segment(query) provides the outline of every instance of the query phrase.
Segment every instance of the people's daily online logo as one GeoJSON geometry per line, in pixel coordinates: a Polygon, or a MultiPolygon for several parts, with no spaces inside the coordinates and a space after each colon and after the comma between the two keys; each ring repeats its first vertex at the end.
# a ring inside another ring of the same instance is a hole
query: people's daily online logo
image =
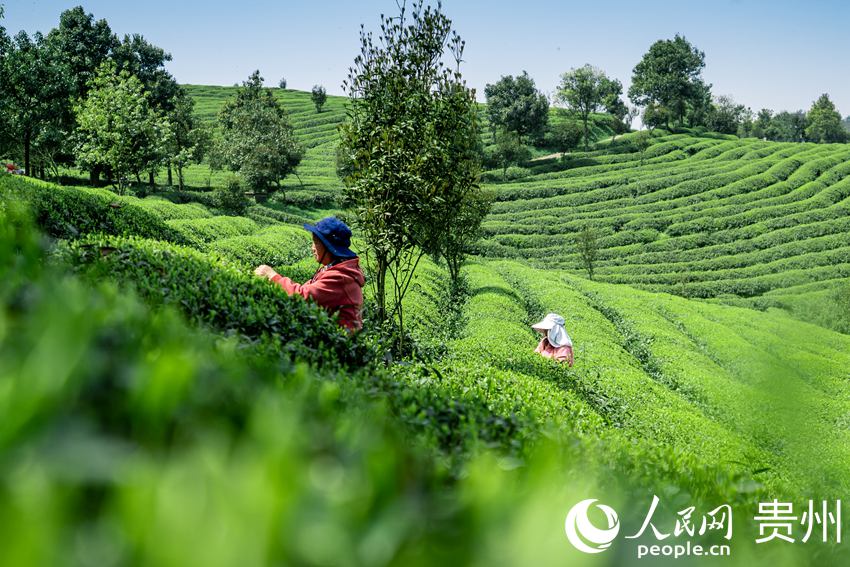
{"type": "MultiPolygon", "coordinates": [[[[640,539],[636,550],[638,559],[645,557],[726,556],[731,554],[730,544],[702,545],[691,540],[712,532],[731,543],[733,523],[732,510],[730,504],[722,504],[701,515],[695,514],[696,506],[690,506],[676,513],[675,522],[659,522],[656,515],[660,500],[655,494],[641,526],[634,535],[626,535],[624,539],[640,539]],[[649,537],[654,537],[658,544],[647,544],[649,537]],[[663,529],[672,524],[672,529],[663,529]]],[[[775,540],[806,543],[812,538],[825,542],[841,543],[841,501],[816,503],[811,500],[795,514],[794,503],[774,501],[759,503],[758,512],[753,518],[759,525],[759,536],[754,543],[760,544],[775,540]]],[[[577,550],[590,554],[602,553],[611,547],[621,531],[621,523],[617,513],[612,507],[592,498],[580,501],[568,511],[564,526],[566,537],[577,550]]]]}
{"type": "Polygon", "coordinates": [[[588,553],[600,553],[608,548],[614,540],[619,532],[620,526],[616,511],[607,505],[601,504],[595,504],[596,508],[603,512],[607,520],[607,528],[600,529],[593,524],[589,517],[590,508],[598,500],[594,499],[586,499],[573,506],[567,514],[565,522],[565,533],[571,544],[579,550],[588,553]]]}

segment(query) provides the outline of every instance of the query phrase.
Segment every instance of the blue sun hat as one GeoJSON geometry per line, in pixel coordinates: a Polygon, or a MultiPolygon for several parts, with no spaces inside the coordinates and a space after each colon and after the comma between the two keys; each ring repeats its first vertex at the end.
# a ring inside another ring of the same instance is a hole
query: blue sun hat
{"type": "Polygon", "coordinates": [[[317,237],[334,257],[341,259],[350,259],[358,256],[350,249],[352,232],[348,226],[342,221],[334,217],[326,217],[313,225],[304,223],[303,227],[317,237]]]}

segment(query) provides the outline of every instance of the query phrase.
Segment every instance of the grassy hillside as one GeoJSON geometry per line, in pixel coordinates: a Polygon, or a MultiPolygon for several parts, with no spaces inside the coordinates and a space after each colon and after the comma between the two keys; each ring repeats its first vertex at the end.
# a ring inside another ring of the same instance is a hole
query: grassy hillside
{"type": "MultiPolygon", "coordinates": [[[[180,497],[171,475],[192,475],[221,490],[222,478],[195,461],[193,454],[205,454],[246,485],[233,493],[219,492],[221,501],[197,534],[180,533],[180,541],[195,540],[219,522],[238,521],[237,499],[248,495],[277,502],[278,510],[262,508],[260,525],[278,525],[281,513],[304,519],[309,501],[322,503],[312,517],[345,538],[380,526],[388,505],[400,514],[440,515],[438,509],[418,508],[408,484],[386,483],[381,475],[407,477],[418,492],[444,482],[467,494],[465,508],[452,510],[424,533],[401,525],[394,560],[432,563],[443,553],[458,553],[465,538],[483,538],[510,525],[517,504],[533,514],[563,516],[572,492],[551,499],[555,486],[593,483],[638,498],[647,491],[670,495],[670,504],[731,502],[748,514],[760,498],[840,497],[848,488],[850,449],[846,420],[850,405],[846,389],[850,338],[815,326],[803,325],[778,312],[762,313],[586,280],[561,270],[541,270],[516,261],[479,259],[465,269],[468,291],[462,304],[448,302],[444,270],[426,261],[407,301],[413,333],[434,358],[381,368],[367,339],[354,341],[335,331],[324,313],[251,276],[250,267],[266,260],[297,279],[307,278],[306,233],[284,222],[223,216],[199,204],[176,205],[158,198],[117,197],[107,191],[56,186],[2,176],[2,203],[25,202],[39,230],[61,240],[54,255],[76,275],[62,286],[98,290],[139,299],[87,299],[102,307],[80,338],[80,352],[98,353],[101,328],[151,327],[141,342],[129,338],[139,391],[126,400],[119,387],[95,386],[111,376],[99,366],[70,366],[89,377],[98,396],[61,412],[53,404],[17,413],[4,438],[25,449],[69,421],[92,422],[80,438],[96,460],[117,441],[145,447],[144,457],[130,468],[138,488],[126,488],[119,475],[99,487],[107,504],[96,516],[127,534],[127,550],[161,563],[160,552],[188,559],[181,547],[157,547],[144,526],[179,526],[200,514],[198,499],[180,497]],[[306,484],[270,484],[246,493],[255,475],[270,462],[311,463],[316,475],[367,475],[366,493],[382,493],[353,521],[333,501],[333,493],[317,493],[306,484]],[[315,431],[350,431],[375,402],[386,408],[386,426],[367,438],[346,434],[325,442],[336,448],[315,452],[299,444],[286,445],[284,461],[258,425],[243,429],[246,412],[293,436],[293,425],[274,425],[287,411],[306,416],[315,431]],[[550,310],[564,314],[576,345],[576,366],[567,368],[533,354],[536,339],[528,325],[550,310]],[[204,396],[204,368],[226,364],[255,378],[211,398],[204,396]],[[205,431],[219,430],[249,456],[229,464],[205,431]],[[164,491],[181,507],[144,506],[135,490],[164,491]],[[320,391],[298,395],[297,363],[308,365],[320,391]],[[262,398],[300,399],[289,409],[266,408],[262,398]],[[502,465],[475,464],[493,450],[502,465]],[[444,529],[466,536],[438,545],[444,529]],[[522,500],[512,500],[510,486],[523,482],[522,500]],[[395,455],[388,460],[363,462],[361,455],[395,455]],[[516,471],[493,480],[493,467],[516,471]],[[95,433],[103,428],[119,437],[108,441],[95,433]],[[159,326],[176,320],[173,333],[163,333],[159,326]],[[399,447],[393,429],[414,448],[399,447]],[[488,516],[487,522],[471,522],[466,514],[488,516]],[[413,477],[407,467],[425,458],[413,477]],[[164,354],[160,370],[147,366],[164,354]],[[156,456],[165,449],[173,456],[162,462],[156,456]],[[136,317],[125,322],[118,315],[129,312],[136,317]],[[245,354],[227,363],[229,352],[245,354]],[[268,389],[282,379],[282,390],[268,389]],[[285,373],[272,379],[275,366],[285,373]]],[[[302,561],[324,552],[317,541],[289,547],[274,539],[273,557],[302,561]]],[[[2,343],[5,367],[26,364],[20,355],[36,348],[23,333],[21,344],[2,343]]],[[[68,313],[65,327],[80,326],[87,304],[63,306],[61,296],[43,307],[68,313]]],[[[56,537],[72,537],[75,508],[70,503],[58,513],[56,537]]],[[[4,400],[8,407],[28,408],[21,396],[41,396],[23,388],[4,400]]],[[[18,260],[18,278],[6,278],[6,286],[34,279],[18,260]]],[[[553,553],[537,563],[561,564],[572,556],[553,553]]],[[[38,329],[40,303],[24,303],[38,329]]],[[[561,519],[541,529],[561,539],[561,519]]],[[[347,546],[323,550],[327,557],[345,557],[347,546]]],[[[72,481],[72,494],[84,494],[88,480],[72,481]]],[[[23,522],[19,530],[28,537],[41,524],[23,522]]],[[[497,553],[492,541],[476,551],[482,557],[497,553]]],[[[80,395],[56,385],[55,399],[80,395]]],[[[17,512],[0,508],[0,519],[11,522],[17,512]]],[[[27,321],[19,314],[10,320],[16,329],[27,321]]],[[[48,487],[68,481],[47,475],[48,487]]],[[[256,544],[262,532],[240,536],[256,544]]],[[[535,537],[513,542],[521,548],[535,537]]]]}
{"type": "MultiPolygon", "coordinates": [[[[337,141],[337,126],[345,120],[346,97],[328,96],[321,113],[317,113],[308,92],[291,90],[271,89],[288,113],[298,138],[307,150],[305,157],[297,171],[299,176],[286,179],[283,185],[289,202],[308,207],[314,206],[325,207],[332,205],[342,185],[335,173],[335,153],[337,141]]],[[[235,94],[236,87],[183,85],[195,102],[195,113],[202,122],[214,127],[217,115],[226,100],[235,94]]],[[[206,165],[190,167],[187,177],[187,184],[199,188],[222,185],[227,174],[223,172],[211,172],[206,165]]],[[[612,131],[606,126],[607,116],[594,114],[591,118],[591,139],[596,140],[610,136],[612,131]]],[[[485,105],[479,105],[482,141],[485,147],[493,144],[485,105]]],[[[565,119],[562,112],[552,108],[551,123],[557,123],[565,119]]],[[[545,148],[533,148],[533,156],[544,156],[552,154],[554,150],[545,148]]],[[[158,183],[165,183],[165,176],[159,176],[158,183]]]]}
{"type": "MultiPolygon", "coordinates": [[[[0,413],[0,520],[15,544],[0,549],[0,564],[59,563],[70,541],[86,555],[79,563],[211,564],[409,565],[458,564],[566,565],[580,559],[563,541],[564,512],[580,498],[603,494],[617,505],[623,525],[640,525],[648,495],[661,494],[668,517],[692,504],[704,511],[726,502],[736,507],[735,563],[770,562],[788,565],[847,562],[846,551],[828,546],[752,546],[757,502],[841,498],[850,488],[850,373],[850,336],[802,322],[771,306],[785,306],[799,315],[830,312],[834,286],[848,277],[848,146],[775,143],[683,134],[659,136],[642,154],[628,134],[595,150],[530,163],[520,179],[488,185],[496,199],[477,255],[464,270],[464,292],[451,296],[445,269],[425,259],[406,299],[406,317],[418,355],[391,365],[379,337],[367,332],[352,338],[339,331],[325,312],[252,275],[252,268],[263,262],[302,282],[315,270],[302,221],[336,212],[335,127],[344,117],[344,98],[332,97],[319,115],[304,92],[278,91],[308,152],[296,178],[286,180],[286,197],[250,207],[245,217],[225,216],[204,193],[186,192],[184,205],[158,196],[118,196],[105,189],[66,187],[0,174],[0,413]],[[537,338],[528,325],[552,311],[563,314],[576,348],[576,364],[570,369],[533,353],[537,338]],[[600,244],[596,281],[587,280],[572,237],[592,225],[600,244]]],[[[200,118],[210,121],[232,89],[191,86],[200,118]]],[[[221,181],[201,165],[190,170],[190,186],[221,181]]],[[[628,556],[607,555],[610,564],[628,564],[628,556]]]]}
{"type": "MultiPolygon", "coordinates": [[[[287,111],[298,138],[307,150],[305,157],[298,169],[298,177],[290,176],[284,183],[284,189],[290,199],[306,206],[315,205],[326,205],[334,200],[341,185],[335,173],[335,151],[337,140],[337,126],[345,120],[345,97],[328,96],[321,113],[317,113],[309,92],[277,89],[271,89],[287,111]]],[[[235,95],[236,88],[231,87],[184,85],[195,102],[195,113],[199,120],[214,128],[218,112],[227,99],[235,95]]],[[[208,165],[190,166],[187,176],[187,184],[199,188],[205,188],[223,185],[227,172],[210,172],[208,165]]],[[[159,176],[158,183],[165,183],[165,177],[159,176]]]]}
{"type": "MultiPolygon", "coordinates": [[[[844,331],[850,330],[850,319],[821,306],[839,300],[850,275],[850,228],[848,217],[849,146],[779,143],[737,139],[731,136],[675,135],[658,135],[643,154],[633,146],[633,134],[600,143],[598,150],[530,162],[509,182],[499,182],[501,171],[486,176],[497,201],[484,226],[484,239],[478,250],[482,256],[523,259],[537,266],[585,274],[583,263],[575,245],[575,235],[586,227],[593,227],[599,249],[595,270],[596,280],[757,308],[781,307],[801,318],[844,331]]],[[[308,152],[296,176],[285,181],[286,202],[271,202],[270,207],[315,219],[334,206],[341,186],[334,172],[336,127],[345,117],[345,98],[330,96],[323,112],[317,115],[307,92],[275,89],[308,152]]],[[[233,87],[188,86],[200,118],[211,123],[233,87]]],[[[203,185],[211,181],[207,166],[197,166],[190,171],[190,184],[203,185]]],[[[611,135],[598,119],[594,118],[594,138],[611,135]]],[[[491,143],[482,106],[483,141],[491,143]]],[[[223,173],[212,175],[211,185],[221,184],[223,173]]],[[[552,120],[564,119],[553,109],[552,120]]]]}
{"type": "Polygon", "coordinates": [[[484,226],[485,238],[479,251],[488,257],[525,258],[535,265],[583,273],[585,267],[574,243],[578,233],[591,226],[599,249],[595,272],[598,280],[699,298],[751,298],[764,295],[786,296],[829,289],[850,277],[850,225],[848,221],[850,189],[850,147],[842,145],[791,144],[677,135],[657,138],[644,155],[625,145],[622,152],[578,154],[565,161],[541,164],[531,175],[515,182],[491,185],[497,200],[484,226]]]}

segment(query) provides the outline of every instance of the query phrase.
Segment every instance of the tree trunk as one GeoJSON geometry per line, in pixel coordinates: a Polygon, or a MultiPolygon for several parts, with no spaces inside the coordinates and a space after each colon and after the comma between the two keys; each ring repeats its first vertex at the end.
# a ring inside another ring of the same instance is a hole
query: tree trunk
{"type": "Polygon", "coordinates": [[[149,177],[148,184],[152,187],[153,187],[155,183],[154,176],[154,172],[152,171],[149,172],[149,177]]]}
{"type": "Polygon", "coordinates": [[[462,260],[462,256],[459,258],[455,258],[449,259],[447,256],[446,260],[447,266],[449,271],[452,289],[456,289],[458,285],[460,269],[462,260]]]}
{"type": "Polygon", "coordinates": [[[30,169],[30,157],[31,135],[31,131],[27,130],[24,136],[24,165],[25,175],[32,176],[30,169]]]}
{"type": "MultiPolygon", "coordinates": [[[[181,192],[184,188],[184,179],[182,166],[178,165],[177,167],[178,185],[181,192]]],[[[169,168],[169,173],[170,175],[171,171],[169,168]]],[[[169,182],[170,184],[170,179],[169,182]]]]}
{"type": "Polygon", "coordinates": [[[589,147],[588,146],[589,139],[588,126],[589,115],[585,114],[583,117],[584,133],[584,143],[585,151],[588,151],[589,147]]]}
{"type": "MultiPolygon", "coordinates": [[[[170,165],[167,170],[167,183],[169,187],[173,186],[172,171],[172,169],[170,165]]],[[[181,184],[181,188],[182,190],[182,186],[181,184]]]]}
{"type": "Polygon", "coordinates": [[[377,260],[375,284],[376,315],[379,323],[384,323],[386,318],[386,275],[388,267],[386,259],[379,256],[377,260]]]}

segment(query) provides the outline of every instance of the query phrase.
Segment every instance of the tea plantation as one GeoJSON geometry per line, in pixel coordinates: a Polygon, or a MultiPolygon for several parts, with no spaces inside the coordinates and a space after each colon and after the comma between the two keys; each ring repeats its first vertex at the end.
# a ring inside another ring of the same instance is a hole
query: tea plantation
{"type": "MultiPolygon", "coordinates": [[[[492,186],[497,200],[484,226],[486,236],[479,250],[484,256],[525,259],[537,266],[581,273],[584,267],[574,239],[588,227],[594,232],[598,249],[594,276],[601,281],[698,298],[748,299],[764,296],[786,296],[832,288],[850,278],[850,207],[850,149],[844,144],[823,145],[782,143],[676,135],[659,137],[646,151],[580,154],[566,161],[535,166],[530,175],[518,181],[492,186]]],[[[761,306],[777,305],[763,300],[761,306]]]]}
{"type": "MultiPolygon", "coordinates": [[[[579,499],[597,495],[616,506],[624,524],[639,525],[653,494],[659,495],[670,523],[677,511],[694,504],[701,512],[729,502],[737,513],[733,563],[815,564],[849,559],[840,546],[754,546],[751,519],[759,501],[840,498],[850,489],[850,336],[796,319],[782,310],[750,310],[757,301],[826,292],[848,274],[847,146],[772,143],[691,135],[663,135],[641,153],[627,134],[604,149],[529,163],[523,178],[489,185],[496,200],[477,254],[464,269],[465,293],[452,297],[444,268],[425,261],[405,302],[419,356],[390,363],[376,334],[345,335],[323,311],[253,276],[252,267],[265,262],[300,282],[310,277],[309,239],[299,222],[340,210],[334,164],[335,125],[345,118],[343,100],[332,97],[317,115],[307,93],[280,92],[308,152],[296,178],[286,180],[286,197],[251,207],[244,217],[224,216],[208,203],[120,196],[103,189],[74,188],[0,175],[0,372],[7,379],[0,391],[0,521],[10,545],[0,546],[0,564],[190,564],[409,565],[460,564],[567,565],[582,560],[563,538],[564,513],[579,499]],[[567,368],[533,353],[537,338],[528,325],[552,310],[563,315],[576,346],[576,366],[567,368]],[[597,281],[586,279],[571,236],[590,225],[598,231],[597,281]]],[[[191,87],[201,118],[212,119],[227,88],[191,87]]],[[[205,165],[190,169],[189,186],[219,183],[205,165]]],[[[601,561],[628,562],[614,552],[601,561]]]]}

